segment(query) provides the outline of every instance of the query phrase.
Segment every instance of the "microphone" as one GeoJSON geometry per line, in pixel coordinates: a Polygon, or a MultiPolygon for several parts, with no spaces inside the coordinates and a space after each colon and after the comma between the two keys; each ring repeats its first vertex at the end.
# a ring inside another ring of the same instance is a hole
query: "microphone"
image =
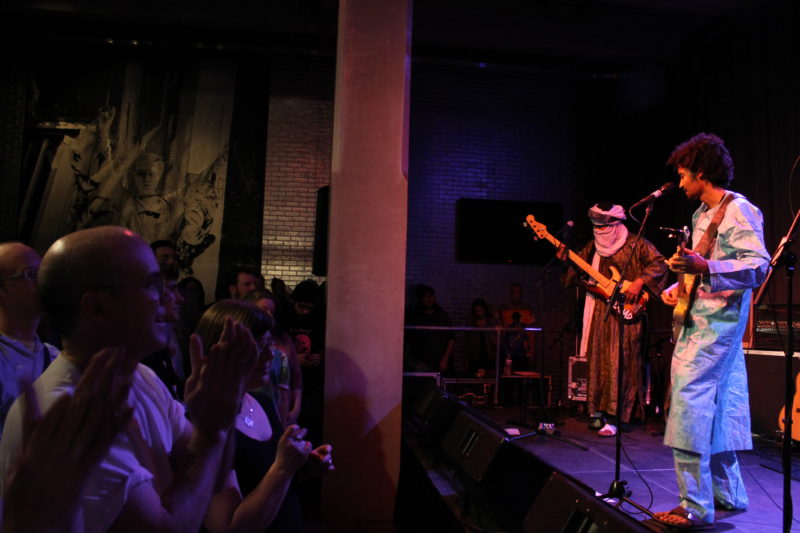
{"type": "Polygon", "coordinates": [[[574,222],[572,220],[568,220],[565,224],[555,235],[555,236],[564,235],[574,226],[574,222]]]}
{"type": "Polygon", "coordinates": [[[630,209],[632,209],[642,204],[650,202],[660,197],[664,194],[674,189],[676,185],[672,182],[667,182],[658,189],[644,198],[632,205],[630,209]]]}

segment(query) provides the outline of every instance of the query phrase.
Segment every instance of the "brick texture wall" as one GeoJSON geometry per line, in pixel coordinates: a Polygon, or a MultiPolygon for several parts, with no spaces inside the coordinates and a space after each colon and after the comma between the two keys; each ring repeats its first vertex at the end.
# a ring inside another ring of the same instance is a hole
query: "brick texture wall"
{"type": "MultiPolygon", "coordinates": [[[[560,266],[554,265],[545,272],[543,266],[532,266],[460,263],[455,260],[455,206],[458,198],[473,198],[558,203],[563,205],[565,218],[575,218],[580,207],[575,205],[576,169],[575,83],[572,79],[528,72],[458,68],[439,65],[415,64],[412,73],[412,88],[407,279],[409,289],[419,281],[434,286],[439,304],[451,315],[454,326],[468,325],[471,300],[482,296],[493,309],[507,301],[509,285],[516,281],[523,285],[524,299],[534,307],[538,326],[545,328],[544,334],[537,336],[537,351],[544,354],[545,372],[556,374],[565,369],[558,336],[574,312],[575,300],[560,286],[560,266]]],[[[565,339],[564,358],[573,354],[574,336],[565,339]]]]}
{"type": "Polygon", "coordinates": [[[317,189],[330,183],[335,61],[332,57],[288,57],[275,60],[272,64],[264,203],[264,231],[262,245],[262,271],[266,278],[278,277],[284,280],[290,290],[300,281],[311,278],[320,282],[322,278],[312,275],[317,189]]]}

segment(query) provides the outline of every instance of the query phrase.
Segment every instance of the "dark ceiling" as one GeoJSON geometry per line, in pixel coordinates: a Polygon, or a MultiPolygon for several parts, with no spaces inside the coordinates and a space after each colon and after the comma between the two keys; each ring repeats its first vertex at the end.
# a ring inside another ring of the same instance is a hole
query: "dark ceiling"
{"type": "MultiPolygon", "coordinates": [[[[770,0],[503,0],[491,2],[440,0],[417,0],[413,6],[413,53],[417,60],[472,62],[531,68],[559,69],[583,73],[619,72],[671,61],[687,43],[721,27],[737,17],[745,17],[774,3],[770,0]]],[[[290,50],[329,53],[334,52],[338,4],[337,0],[281,1],[235,0],[198,2],[193,0],[150,0],[109,2],[104,0],[5,0],[3,10],[4,19],[28,28],[31,36],[73,40],[106,40],[156,46],[195,46],[233,50],[290,50]]]]}

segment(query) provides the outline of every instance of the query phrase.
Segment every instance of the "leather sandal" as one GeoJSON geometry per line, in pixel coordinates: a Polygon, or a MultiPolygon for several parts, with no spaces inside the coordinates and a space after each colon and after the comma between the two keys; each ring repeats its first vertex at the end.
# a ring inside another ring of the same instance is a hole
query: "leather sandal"
{"type": "Polygon", "coordinates": [[[654,519],[663,524],[686,531],[706,531],[716,529],[716,522],[706,522],[696,517],[691,511],[680,506],[669,511],[653,513],[654,519]]]}

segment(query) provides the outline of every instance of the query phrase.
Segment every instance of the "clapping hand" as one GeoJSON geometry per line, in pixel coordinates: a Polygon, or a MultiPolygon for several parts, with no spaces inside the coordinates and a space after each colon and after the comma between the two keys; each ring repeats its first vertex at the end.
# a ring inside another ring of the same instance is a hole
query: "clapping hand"
{"type": "Polygon", "coordinates": [[[332,447],[329,443],[318,447],[310,452],[307,463],[309,471],[309,475],[323,475],[335,470],[332,457],[332,447]]]}
{"type": "Polygon", "coordinates": [[[105,348],[92,357],[72,396],[66,394],[60,397],[42,417],[39,411],[39,405],[34,388],[28,383],[23,384],[22,407],[23,441],[22,454],[11,470],[7,484],[3,525],[4,531],[68,531],[76,515],[82,489],[92,471],[107,452],[114,438],[130,422],[132,411],[127,402],[136,361],[127,360],[124,348],[105,348]]]}
{"type": "Polygon", "coordinates": [[[193,423],[201,431],[212,432],[228,430],[232,426],[239,411],[247,380],[258,359],[258,348],[248,328],[227,317],[220,339],[211,348],[207,354],[203,354],[202,339],[195,333],[190,340],[190,353],[193,371],[186,383],[186,404],[193,423]]]}
{"type": "Polygon", "coordinates": [[[286,428],[279,441],[275,462],[276,467],[283,469],[293,474],[305,464],[308,457],[311,452],[311,443],[304,438],[308,430],[297,425],[291,425],[286,428]]]}

